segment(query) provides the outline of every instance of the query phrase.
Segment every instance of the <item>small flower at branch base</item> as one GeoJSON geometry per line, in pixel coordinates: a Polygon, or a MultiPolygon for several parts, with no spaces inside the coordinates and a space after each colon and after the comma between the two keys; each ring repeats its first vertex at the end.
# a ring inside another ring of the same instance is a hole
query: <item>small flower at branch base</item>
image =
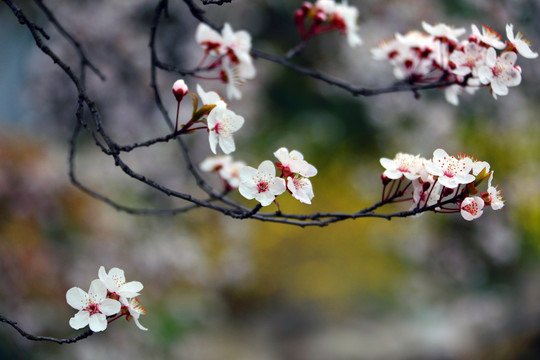
{"type": "Polygon", "coordinates": [[[131,298],[140,295],[139,293],[143,288],[143,284],[137,281],[126,282],[123,270],[115,267],[110,269],[111,270],[107,273],[104,267],[100,266],[98,273],[99,279],[104,283],[107,289],[111,294],[115,294],[121,297],[131,298]]]}
{"type": "Polygon", "coordinates": [[[311,200],[312,200],[314,196],[313,189],[311,182],[308,178],[300,177],[302,176],[295,175],[293,179],[290,175],[287,179],[287,189],[291,192],[292,196],[301,202],[307,204],[311,204],[311,200]]]}
{"type": "Polygon", "coordinates": [[[538,53],[534,52],[530,49],[530,45],[531,45],[529,41],[523,37],[523,36],[519,31],[514,37],[513,28],[513,24],[506,24],[506,33],[508,38],[508,42],[511,44],[511,50],[515,51],[521,55],[526,58],[532,59],[538,57],[538,53]]]}
{"type": "Polygon", "coordinates": [[[476,25],[472,24],[471,26],[472,34],[470,38],[471,41],[475,41],[496,49],[501,50],[505,48],[505,43],[501,40],[502,38],[498,33],[489,27],[482,25],[482,34],[476,25]]]}
{"type": "Polygon", "coordinates": [[[107,298],[107,289],[104,283],[100,279],[92,280],[88,293],[77,287],[70,288],[66,294],[66,300],[69,305],[80,311],[72,317],[69,322],[70,326],[75,329],[80,329],[88,325],[93,332],[99,332],[107,329],[107,316],[118,314],[121,309],[121,304],[116,300],[107,298]]]}
{"type": "Polygon", "coordinates": [[[487,53],[485,65],[481,66],[478,71],[479,78],[482,84],[490,84],[495,100],[498,95],[503,96],[508,94],[508,87],[518,86],[521,82],[521,69],[515,65],[517,57],[516,53],[512,52],[505,52],[498,57],[494,49],[490,48],[487,53]]]}
{"type": "Polygon", "coordinates": [[[402,153],[398,153],[393,160],[386,158],[380,158],[380,164],[386,169],[383,174],[387,177],[391,179],[399,179],[405,176],[408,180],[413,180],[420,177],[420,170],[423,166],[423,162],[426,161],[418,155],[414,155],[402,153]]]}
{"type": "Polygon", "coordinates": [[[288,177],[295,173],[300,175],[304,177],[311,177],[317,175],[317,169],[312,165],[305,161],[303,156],[299,151],[293,150],[289,153],[288,148],[283,147],[274,152],[274,156],[280,161],[276,164],[279,170],[282,171],[284,177],[288,177]]]}
{"type": "Polygon", "coordinates": [[[183,97],[189,92],[188,88],[184,80],[180,79],[173,84],[172,91],[175,97],[178,102],[182,101],[183,97]]]}
{"type": "Polygon", "coordinates": [[[490,200],[486,203],[490,203],[489,204],[493,210],[499,210],[503,208],[504,206],[504,202],[501,189],[499,189],[495,186],[496,187],[492,186],[493,172],[492,173],[488,182],[488,187],[487,191],[489,199],[490,200]]]}
{"type": "Polygon", "coordinates": [[[275,172],[275,168],[271,161],[266,160],[261,163],[257,169],[247,166],[243,167],[240,171],[240,180],[239,191],[246,199],[255,199],[260,202],[262,206],[268,206],[273,202],[276,196],[282,194],[286,189],[285,179],[277,178],[275,172]]]}
{"type": "Polygon", "coordinates": [[[471,221],[478,218],[483,214],[484,202],[481,197],[476,196],[472,197],[468,197],[463,200],[460,206],[460,212],[463,218],[468,221],[471,221]]]}
{"type": "Polygon", "coordinates": [[[426,162],[426,169],[428,173],[434,176],[438,176],[439,183],[444,186],[452,189],[456,188],[459,184],[467,184],[475,180],[474,176],[470,174],[472,167],[472,158],[467,157],[459,159],[453,156],[448,155],[443,149],[434,150],[432,162],[426,162]]]}
{"type": "Polygon", "coordinates": [[[244,117],[237,115],[232,111],[226,108],[225,103],[222,102],[217,104],[215,108],[209,113],[207,120],[209,135],[209,141],[210,147],[213,153],[216,154],[216,147],[218,143],[224,153],[227,154],[232,153],[235,149],[235,143],[232,134],[240,129],[244,123],[244,117]]]}
{"type": "Polygon", "coordinates": [[[122,297],[121,296],[120,301],[123,306],[122,309],[124,313],[127,309],[126,318],[129,322],[132,318],[133,319],[137,327],[142,330],[147,331],[148,329],[141,325],[139,321],[140,314],[146,314],[145,309],[141,305],[139,301],[136,297],[129,299],[122,297]]]}

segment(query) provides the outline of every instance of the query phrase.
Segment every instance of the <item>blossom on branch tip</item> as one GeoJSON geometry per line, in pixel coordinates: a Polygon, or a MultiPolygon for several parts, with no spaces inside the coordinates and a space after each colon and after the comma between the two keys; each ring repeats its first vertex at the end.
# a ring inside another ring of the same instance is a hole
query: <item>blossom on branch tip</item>
{"type": "Polygon", "coordinates": [[[312,200],[314,196],[313,189],[310,179],[297,175],[293,177],[288,176],[287,181],[287,189],[291,192],[292,196],[301,202],[307,204],[311,204],[311,200],[312,200]]]}
{"type": "Polygon", "coordinates": [[[317,175],[317,169],[312,165],[305,161],[303,155],[299,152],[295,150],[289,152],[287,148],[283,147],[274,152],[274,156],[280,161],[276,164],[281,172],[282,171],[284,177],[288,177],[292,174],[298,174],[304,177],[311,177],[317,175]]]}
{"type": "Polygon", "coordinates": [[[241,128],[244,123],[244,118],[227,109],[224,103],[218,103],[208,116],[207,120],[209,135],[209,141],[210,147],[213,153],[216,154],[216,147],[218,143],[222,150],[226,154],[232,153],[236,149],[234,140],[232,134],[241,128]]]}
{"type": "Polygon", "coordinates": [[[380,160],[380,164],[386,169],[383,174],[385,176],[391,179],[401,179],[404,175],[407,179],[412,180],[417,179],[420,175],[420,171],[422,168],[425,160],[418,155],[414,155],[402,153],[398,153],[394,159],[382,158],[380,160]]]}
{"type": "Polygon", "coordinates": [[[131,298],[140,295],[139,291],[143,290],[143,284],[137,281],[126,282],[123,270],[115,267],[111,268],[108,274],[105,270],[104,266],[100,266],[98,273],[99,279],[104,283],[107,289],[110,293],[115,294],[121,297],[131,298]]]}
{"type": "Polygon", "coordinates": [[[484,202],[481,197],[476,196],[472,197],[468,197],[463,200],[460,206],[460,212],[463,218],[468,221],[471,221],[478,218],[483,214],[484,202]]]}
{"type": "Polygon", "coordinates": [[[526,58],[532,59],[538,57],[538,53],[532,51],[530,47],[531,45],[529,41],[523,37],[520,31],[514,36],[513,28],[513,24],[506,24],[506,32],[508,40],[512,47],[512,49],[521,55],[526,58]]]}
{"type": "Polygon", "coordinates": [[[107,289],[104,283],[100,279],[92,280],[88,293],[77,287],[70,288],[66,294],[66,301],[70,306],[79,311],[69,321],[70,326],[75,329],[80,329],[88,325],[91,331],[95,332],[104,331],[107,327],[107,316],[118,314],[121,309],[121,304],[116,300],[107,298],[107,289]]]}
{"type": "Polygon", "coordinates": [[[183,98],[189,91],[189,90],[184,80],[180,79],[173,84],[172,91],[177,101],[180,102],[183,98]]]}
{"type": "Polygon", "coordinates": [[[240,171],[240,180],[239,191],[241,195],[248,199],[254,199],[260,202],[262,206],[268,206],[273,202],[276,196],[281,194],[286,191],[286,185],[284,179],[276,177],[275,167],[270,160],[266,160],[261,163],[257,169],[247,166],[243,167],[240,171]]]}

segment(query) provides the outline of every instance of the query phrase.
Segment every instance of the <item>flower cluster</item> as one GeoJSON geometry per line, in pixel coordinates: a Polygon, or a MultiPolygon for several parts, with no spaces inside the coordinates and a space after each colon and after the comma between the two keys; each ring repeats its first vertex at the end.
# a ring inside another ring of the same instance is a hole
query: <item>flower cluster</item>
{"type": "Polygon", "coordinates": [[[219,70],[219,78],[223,83],[227,84],[227,95],[229,99],[241,99],[242,95],[239,88],[248,79],[255,78],[256,72],[250,52],[251,48],[251,37],[249,33],[243,30],[235,32],[228,22],[224,24],[221,34],[204,23],[200,23],[196,31],[196,40],[204,50],[204,56],[198,67],[202,67],[210,54],[218,58],[205,65],[206,68],[219,70]]]}
{"type": "Polygon", "coordinates": [[[75,329],[79,329],[89,326],[90,330],[94,332],[104,331],[109,323],[123,316],[129,321],[133,319],[138,328],[142,330],[148,330],[139,323],[140,314],[147,314],[136,297],[143,288],[143,285],[137,281],[126,282],[124,271],[118,268],[113,268],[107,273],[102,265],[98,272],[98,279],[92,280],[88,293],[78,287],[74,287],[68,290],[66,294],[66,300],[69,305],[79,311],[69,321],[70,326],[75,329]]]}
{"type": "Polygon", "coordinates": [[[457,157],[449,155],[442,148],[434,151],[432,159],[428,160],[418,155],[399,153],[393,159],[381,158],[380,163],[385,169],[382,175],[383,185],[383,202],[397,202],[412,201],[411,209],[420,212],[430,210],[447,213],[460,212],[463,218],[470,221],[481,216],[485,206],[490,206],[494,211],[503,208],[504,204],[501,190],[492,186],[493,173],[488,162],[476,160],[466,155],[461,155],[457,157]],[[480,193],[476,187],[489,178],[487,191],[480,193]]]}
{"type": "Polygon", "coordinates": [[[266,160],[261,163],[257,169],[247,166],[243,167],[240,171],[240,177],[239,192],[248,199],[255,199],[260,202],[262,206],[269,206],[275,199],[275,197],[283,193],[287,190],[298,200],[303,203],[310,204],[314,196],[313,190],[311,182],[308,178],[317,175],[317,170],[315,167],[304,160],[302,154],[295,150],[290,152],[284,147],[274,152],[275,157],[280,161],[274,163],[281,172],[281,176],[277,178],[275,166],[270,160],[266,160]]]}
{"type": "Polygon", "coordinates": [[[447,101],[456,106],[459,102],[458,96],[465,91],[471,94],[475,92],[483,85],[490,86],[494,98],[508,94],[508,87],[518,86],[521,82],[521,68],[516,65],[517,55],[529,58],[535,58],[539,55],[532,51],[528,42],[520,33],[514,35],[512,24],[506,26],[507,41],[503,42],[501,36],[489,27],[483,26],[481,32],[475,24],[471,25],[471,33],[467,40],[461,41],[457,39],[467,31],[463,28],[454,28],[442,23],[433,26],[423,21],[422,26],[425,32],[411,31],[403,35],[398,33],[391,39],[382,42],[375,48],[371,50],[374,60],[388,60],[394,67],[394,76],[400,80],[404,80],[413,84],[421,84],[440,81],[445,82],[454,82],[455,84],[447,87],[445,93],[447,101]]]}
{"type": "Polygon", "coordinates": [[[358,33],[357,19],[359,13],[357,7],[349,6],[346,0],[341,3],[337,3],[333,0],[318,0],[313,4],[305,1],[295,13],[294,19],[302,38],[305,42],[313,36],[332,31],[337,30],[346,35],[348,43],[352,47],[362,44],[362,40],[358,33]],[[306,23],[310,25],[306,29],[306,23]]]}

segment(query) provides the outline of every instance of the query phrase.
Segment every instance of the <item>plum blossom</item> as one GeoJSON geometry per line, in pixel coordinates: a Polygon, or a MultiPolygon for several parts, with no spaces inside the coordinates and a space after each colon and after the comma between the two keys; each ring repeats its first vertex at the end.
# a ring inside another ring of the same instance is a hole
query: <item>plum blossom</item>
{"type": "Polygon", "coordinates": [[[223,44],[229,53],[229,55],[234,62],[239,63],[252,63],[252,58],[250,54],[251,46],[251,38],[250,34],[246,31],[242,30],[235,32],[233,30],[229,23],[225,23],[222,30],[223,44]]]}
{"type": "Polygon", "coordinates": [[[504,206],[504,202],[502,194],[502,191],[496,187],[492,186],[493,172],[492,173],[488,182],[488,187],[487,191],[489,200],[488,202],[493,210],[499,210],[503,208],[504,206]]]}
{"type": "Polygon", "coordinates": [[[338,23],[337,27],[346,35],[349,46],[354,47],[358,45],[362,45],[363,42],[361,38],[358,34],[358,30],[357,19],[359,13],[357,7],[349,6],[347,0],[343,0],[342,4],[336,4],[333,15],[334,15],[334,22],[338,23]]]}
{"type": "Polygon", "coordinates": [[[394,159],[382,158],[380,160],[380,164],[386,169],[383,174],[387,177],[391,179],[399,179],[403,176],[410,180],[414,180],[420,177],[420,170],[423,166],[423,162],[426,161],[418,155],[414,155],[402,153],[398,153],[394,159]]]}
{"type": "Polygon", "coordinates": [[[475,196],[473,197],[469,197],[465,198],[461,204],[460,208],[460,212],[463,218],[468,221],[471,221],[478,218],[483,214],[484,202],[481,197],[475,196]]]}
{"type": "Polygon", "coordinates": [[[472,167],[472,160],[470,157],[466,157],[459,159],[453,156],[448,155],[443,149],[434,150],[432,162],[428,162],[426,165],[426,169],[428,173],[434,176],[437,176],[440,184],[444,186],[452,189],[456,188],[459,184],[467,184],[475,180],[474,176],[470,174],[472,167]]]}
{"type": "Polygon", "coordinates": [[[197,92],[204,105],[217,105],[219,101],[223,101],[217,92],[213,91],[208,91],[207,93],[198,83],[197,86],[197,92]]]}
{"type": "Polygon", "coordinates": [[[88,325],[91,331],[98,332],[105,330],[107,327],[107,316],[118,314],[121,309],[121,304],[116,300],[107,298],[107,289],[104,283],[100,279],[92,280],[88,293],[77,287],[70,288],[66,294],[66,301],[70,306],[79,311],[69,321],[70,326],[75,329],[80,329],[88,325]]]}
{"type": "Polygon", "coordinates": [[[220,55],[224,53],[225,49],[224,40],[220,33],[216,31],[206,24],[201,22],[198,26],[196,32],[195,36],[196,40],[207,53],[212,53],[215,55],[220,55]]]}
{"type": "Polygon", "coordinates": [[[473,76],[477,76],[477,72],[479,67],[484,64],[485,59],[486,55],[487,49],[473,42],[469,42],[463,47],[462,51],[458,50],[452,52],[449,58],[451,64],[455,66],[455,68],[451,70],[455,75],[465,76],[471,73],[473,76]]]}
{"type": "Polygon", "coordinates": [[[261,163],[257,169],[247,166],[243,167],[240,171],[240,180],[239,191],[246,199],[254,199],[260,202],[262,206],[268,206],[273,202],[276,196],[282,194],[286,189],[285,179],[276,177],[276,171],[274,166],[270,160],[266,160],[261,163]]]}
{"type": "Polygon", "coordinates": [[[110,293],[115,294],[121,297],[131,298],[140,295],[139,291],[143,289],[143,284],[137,281],[126,282],[123,270],[115,267],[111,268],[108,274],[105,270],[104,266],[100,266],[98,273],[99,278],[103,283],[107,289],[110,293]]]}
{"type": "Polygon", "coordinates": [[[229,186],[233,188],[238,188],[240,181],[240,176],[239,178],[240,171],[245,165],[245,163],[241,161],[233,161],[231,156],[227,155],[225,156],[215,156],[206,158],[200,165],[201,170],[208,172],[217,172],[222,179],[226,181],[229,186]]]}
{"type": "Polygon", "coordinates": [[[490,48],[487,52],[485,65],[481,66],[478,72],[480,81],[484,84],[490,84],[495,100],[498,95],[503,96],[508,94],[508,87],[518,86],[521,82],[521,69],[514,65],[518,56],[513,52],[505,52],[498,57],[494,49],[490,48]]]}
{"type": "Polygon", "coordinates": [[[224,153],[228,154],[235,151],[235,143],[232,134],[240,129],[244,123],[244,118],[236,114],[232,111],[226,108],[225,103],[218,103],[215,108],[209,113],[207,120],[209,135],[209,141],[210,147],[213,153],[216,154],[216,147],[218,143],[224,153]]]}
{"type": "Polygon", "coordinates": [[[443,23],[439,23],[435,25],[431,25],[423,20],[422,25],[423,29],[429,34],[437,38],[457,43],[458,39],[456,39],[467,31],[463,28],[454,28],[448,25],[443,23]]]}
{"type": "Polygon", "coordinates": [[[133,319],[137,327],[142,330],[147,331],[148,329],[141,325],[139,321],[140,314],[146,314],[145,309],[141,305],[139,301],[136,297],[128,299],[121,297],[120,301],[123,307],[127,310],[126,318],[129,322],[129,320],[133,319]]]}
{"type": "Polygon", "coordinates": [[[287,179],[287,189],[291,192],[292,196],[298,200],[303,203],[310,204],[314,196],[313,189],[311,182],[309,179],[301,176],[295,175],[294,178],[289,176],[287,179]]]}
{"type": "Polygon", "coordinates": [[[312,165],[305,161],[303,155],[299,152],[295,150],[289,152],[287,148],[283,147],[274,152],[274,156],[280,161],[276,164],[286,177],[290,176],[294,173],[298,174],[304,177],[311,177],[317,175],[317,169],[312,165]]]}
{"type": "Polygon", "coordinates": [[[505,43],[501,40],[502,38],[498,33],[491,28],[484,25],[482,27],[482,34],[476,25],[472,24],[471,26],[472,34],[470,37],[471,40],[487,45],[488,47],[492,47],[496,49],[501,50],[505,48],[505,43]]]}
{"type": "Polygon", "coordinates": [[[538,53],[534,52],[530,49],[530,45],[531,45],[529,41],[523,37],[520,31],[514,36],[513,28],[513,24],[506,24],[506,32],[508,41],[512,46],[514,50],[521,55],[526,58],[532,59],[538,57],[538,53]]]}

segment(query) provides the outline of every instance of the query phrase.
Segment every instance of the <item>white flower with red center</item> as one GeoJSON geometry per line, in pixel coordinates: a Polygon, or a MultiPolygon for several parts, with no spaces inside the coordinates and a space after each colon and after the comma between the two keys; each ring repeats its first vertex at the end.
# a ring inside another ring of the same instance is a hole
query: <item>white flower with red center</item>
{"type": "Polygon", "coordinates": [[[463,200],[460,206],[460,212],[463,218],[468,221],[471,221],[478,218],[483,214],[484,202],[481,197],[476,196],[472,197],[468,197],[463,200]]]}
{"type": "Polygon", "coordinates": [[[208,157],[199,164],[201,170],[207,172],[217,172],[228,165],[228,164],[232,163],[232,157],[229,155],[223,155],[219,156],[214,156],[208,157]]]}
{"type": "Polygon", "coordinates": [[[104,283],[107,289],[111,294],[115,294],[121,297],[131,298],[139,295],[139,291],[143,290],[143,284],[137,281],[126,282],[125,276],[123,270],[115,267],[110,269],[108,273],[105,270],[104,266],[100,266],[98,273],[99,279],[104,283]]]}
{"type": "Polygon", "coordinates": [[[522,34],[519,31],[514,37],[513,28],[513,24],[506,24],[506,33],[508,38],[508,42],[512,45],[512,50],[514,50],[521,55],[526,58],[532,59],[538,57],[538,53],[532,51],[530,47],[530,42],[524,38],[522,34]]]}
{"type": "Polygon", "coordinates": [[[342,0],[344,1],[340,4],[336,4],[334,12],[334,18],[333,22],[337,24],[338,29],[339,29],[346,34],[348,43],[352,47],[362,44],[362,40],[358,33],[357,19],[358,17],[358,8],[351,6],[349,6],[346,0],[342,0]]]}
{"type": "Polygon", "coordinates": [[[128,299],[121,297],[120,300],[121,303],[125,309],[124,313],[127,309],[126,318],[129,322],[132,318],[133,319],[137,327],[142,330],[147,331],[148,329],[141,325],[139,321],[140,314],[146,314],[146,310],[142,307],[139,301],[136,297],[128,299]]]}
{"type": "Polygon", "coordinates": [[[459,28],[457,29],[443,23],[440,23],[436,25],[431,25],[424,21],[423,20],[422,25],[423,29],[429,34],[443,41],[448,41],[452,42],[457,43],[458,39],[456,39],[467,31],[463,28],[459,28]]]}
{"type": "Polygon", "coordinates": [[[488,182],[488,187],[487,191],[489,198],[489,203],[492,209],[495,210],[499,210],[503,208],[504,206],[504,202],[501,189],[498,189],[498,186],[492,186],[493,172],[492,173],[488,182]]]}
{"type": "Polygon", "coordinates": [[[470,42],[463,46],[463,51],[456,50],[451,53],[449,58],[452,70],[450,71],[456,75],[465,76],[471,73],[473,76],[477,76],[477,70],[480,66],[484,64],[487,51],[486,48],[481,46],[474,42],[470,42]]]}
{"type": "Polygon", "coordinates": [[[482,25],[482,34],[476,25],[472,24],[471,26],[472,34],[470,37],[470,40],[479,42],[491,47],[501,50],[505,48],[506,44],[502,41],[502,37],[495,31],[489,27],[482,25]]]}
{"type": "Polygon", "coordinates": [[[207,120],[209,135],[209,141],[210,147],[213,153],[216,154],[216,146],[219,145],[224,153],[228,154],[235,151],[235,143],[232,134],[240,129],[244,123],[244,118],[236,114],[232,111],[226,108],[225,103],[219,101],[215,108],[209,113],[207,120]]]}
{"type": "Polygon", "coordinates": [[[225,49],[224,40],[220,33],[216,31],[206,24],[201,22],[198,26],[196,32],[195,36],[196,40],[207,53],[211,53],[214,55],[221,55],[225,53],[225,49]]]}
{"type": "Polygon", "coordinates": [[[280,161],[276,165],[280,171],[282,171],[284,177],[292,176],[292,174],[298,174],[304,177],[311,177],[317,175],[317,169],[312,165],[305,161],[303,155],[299,152],[295,150],[289,152],[287,148],[283,147],[274,152],[275,157],[280,161]]]}
{"type": "Polygon", "coordinates": [[[69,321],[70,326],[75,329],[80,329],[88,325],[91,331],[98,332],[105,330],[107,326],[107,316],[119,314],[122,305],[116,300],[107,298],[107,289],[104,283],[100,279],[92,280],[88,293],[77,287],[70,288],[66,294],[66,301],[70,306],[79,311],[69,321]]]}
{"type": "Polygon", "coordinates": [[[307,204],[311,204],[311,200],[312,200],[314,196],[313,189],[311,181],[307,178],[296,175],[293,177],[288,176],[287,181],[287,189],[291,192],[292,196],[301,202],[307,204]]]}
{"type": "Polygon", "coordinates": [[[246,31],[242,30],[235,32],[233,30],[229,23],[225,23],[222,30],[223,43],[226,48],[233,63],[252,63],[252,58],[250,54],[251,46],[251,38],[250,34],[246,31]]]}
{"type": "Polygon", "coordinates": [[[490,84],[494,98],[496,99],[498,95],[503,96],[508,94],[508,87],[518,86],[521,82],[521,69],[515,65],[517,54],[513,52],[505,52],[498,57],[494,49],[490,48],[487,52],[485,64],[479,68],[478,73],[479,78],[482,84],[490,84]]]}
{"type": "Polygon", "coordinates": [[[426,161],[418,155],[414,155],[402,153],[397,153],[394,159],[382,158],[380,160],[380,164],[386,169],[383,174],[383,175],[391,179],[401,179],[404,175],[407,179],[412,180],[417,179],[420,175],[420,170],[423,166],[423,162],[426,161]]]}
{"type": "Polygon", "coordinates": [[[276,177],[276,171],[274,166],[270,160],[266,160],[261,163],[257,169],[247,166],[243,167],[240,171],[240,180],[239,191],[246,199],[255,199],[260,202],[262,206],[268,206],[273,202],[276,196],[281,194],[286,191],[286,185],[284,179],[276,177]]]}
{"type": "Polygon", "coordinates": [[[438,149],[434,151],[432,161],[426,163],[426,169],[430,175],[438,176],[438,182],[444,186],[453,189],[462,184],[467,184],[475,180],[475,176],[470,174],[472,167],[472,160],[470,157],[458,158],[449,155],[442,149],[438,149]]]}

